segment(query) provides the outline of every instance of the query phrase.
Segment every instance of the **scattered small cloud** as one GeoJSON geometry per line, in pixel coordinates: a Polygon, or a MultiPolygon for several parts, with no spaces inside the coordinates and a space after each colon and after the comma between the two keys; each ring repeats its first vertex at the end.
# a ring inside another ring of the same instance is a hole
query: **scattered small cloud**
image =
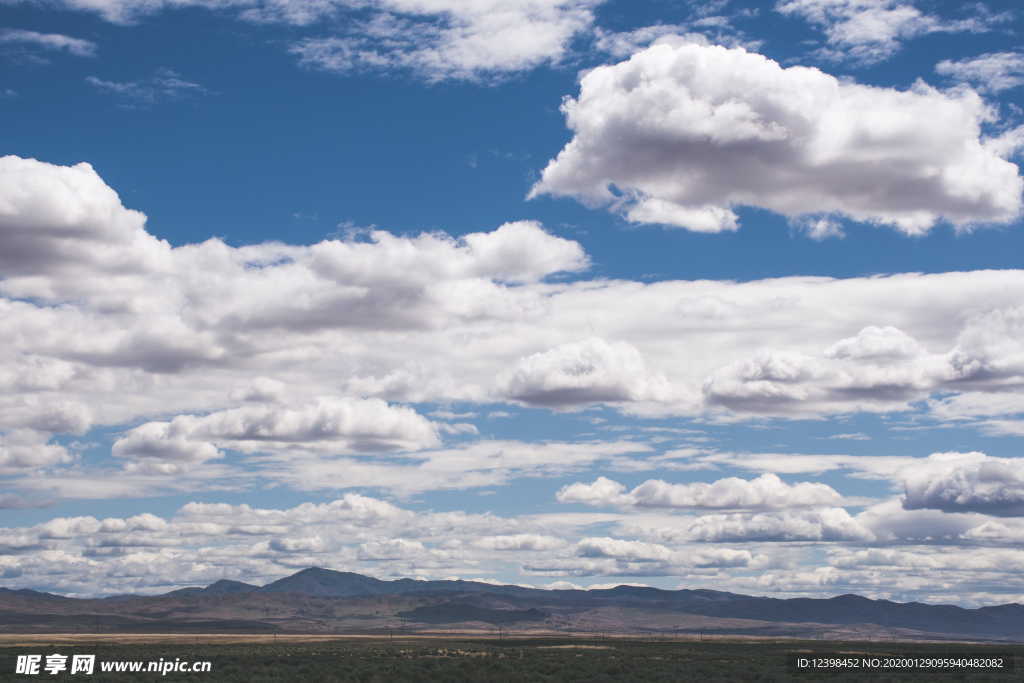
{"type": "Polygon", "coordinates": [[[871,437],[863,433],[858,432],[854,433],[842,433],[833,435],[825,438],[833,440],[851,440],[862,441],[871,440],[871,437]]]}
{"type": "Polygon", "coordinates": [[[81,57],[92,57],[96,55],[97,45],[91,41],[55,33],[43,33],[31,30],[17,29],[0,29],[0,44],[13,45],[36,48],[49,51],[64,52],[71,55],[81,57]]]}
{"type": "Polygon", "coordinates": [[[126,106],[148,106],[163,101],[176,100],[192,95],[207,94],[208,90],[200,84],[186,80],[176,71],[166,68],[161,68],[150,78],[132,81],[114,81],[101,79],[95,76],[88,76],[85,81],[101,92],[111,94],[117,98],[126,106]]]}
{"type": "Polygon", "coordinates": [[[995,52],[961,60],[941,60],[934,69],[938,74],[949,77],[955,81],[969,84],[979,90],[989,93],[996,93],[1024,85],[1024,52],[995,52]]]}
{"type": "Polygon", "coordinates": [[[898,52],[906,41],[931,33],[981,33],[990,31],[1011,18],[1010,12],[993,13],[980,3],[973,5],[972,16],[960,18],[945,17],[918,9],[913,2],[905,0],[778,0],[774,10],[785,15],[801,18],[825,32],[826,44],[815,52],[816,57],[835,62],[848,61],[866,65],[884,61],[898,52]]]}

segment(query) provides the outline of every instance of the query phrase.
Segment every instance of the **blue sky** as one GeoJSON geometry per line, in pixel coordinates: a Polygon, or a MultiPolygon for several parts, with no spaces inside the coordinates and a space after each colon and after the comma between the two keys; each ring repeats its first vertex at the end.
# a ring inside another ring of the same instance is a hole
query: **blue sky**
{"type": "Polygon", "coordinates": [[[171,1],[0,0],[0,304],[6,324],[0,332],[0,584],[84,595],[160,591],[227,578],[262,583],[312,564],[380,576],[463,577],[548,586],[636,583],[785,596],[863,595],[975,605],[1024,600],[1024,466],[1019,448],[1024,430],[1024,288],[1019,151],[1024,144],[1022,20],[1014,3],[947,4],[890,0],[781,0],[776,3],[567,0],[171,1]]]}

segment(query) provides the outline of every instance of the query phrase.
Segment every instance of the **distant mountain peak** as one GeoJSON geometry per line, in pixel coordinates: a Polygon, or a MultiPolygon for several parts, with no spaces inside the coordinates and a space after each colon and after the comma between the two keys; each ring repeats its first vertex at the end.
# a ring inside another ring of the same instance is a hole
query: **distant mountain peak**
{"type": "Polygon", "coordinates": [[[382,594],[388,592],[384,587],[388,583],[378,579],[351,572],[344,572],[318,567],[309,567],[259,588],[261,592],[280,593],[299,593],[322,596],[341,597],[382,594]]]}
{"type": "Polygon", "coordinates": [[[238,593],[249,592],[259,590],[258,586],[234,580],[226,579],[221,579],[203,589],[203,593],[238,593]]]}

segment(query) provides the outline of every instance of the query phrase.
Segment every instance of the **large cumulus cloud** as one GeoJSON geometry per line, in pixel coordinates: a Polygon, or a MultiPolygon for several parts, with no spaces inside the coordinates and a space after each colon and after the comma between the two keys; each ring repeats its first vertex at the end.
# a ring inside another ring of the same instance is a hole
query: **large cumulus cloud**
{"type": "Polygon", "coordinates": [[[114,190],[107,185],[91,165],[83,162],[72,166],[59,166],[31,159],[9,155],[0,158],[0,271],[5,279],[4,288],[21,294],[11,280],[21,278],[31,281],[41,273],[59,270],[78,270],[86,266],[108,271],[150,269],[157,267],[168,251],[166,244],[155,239],[144,230],[145,216],[140,212],[125,208],[114,190]]]}
{"type": "Polygon", "coordinates": [[[942,92],[919,82],[906,91],[845,82],[811,67],[784,67],[761,55],[734,48],[663,39],[624,62],[591,70],[581,80],[579,96],[566,99],[562,108],[574,137],[546,168],[530,195],[572,196],[589,204],[615,206],[632,222],[665,224],[702,232],[718,232],[738,229],[737,206],[759,206],[792,218],[838,214],[860,221],[891,226],[907,234],[923,234],[942,219],[960,227],[1012,221],[1020,215],[1022,183],[1017,167],[983,144],[982,127],[994,116],[983,100],[970,89],[942,92]]]}

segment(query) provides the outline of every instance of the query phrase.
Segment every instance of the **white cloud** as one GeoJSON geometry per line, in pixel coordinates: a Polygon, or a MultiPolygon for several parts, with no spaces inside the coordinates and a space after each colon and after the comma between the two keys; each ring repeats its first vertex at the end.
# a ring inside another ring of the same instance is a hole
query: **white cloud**
{"type": "Polygon", "coordinates": [[[1024,85],[1024,54],[1016,52],[997,52],[983,54],[976,57],[960,60],[943,59],[935,67],[936,72],[960,82],[966,82],[983,91],[994,93],[1024,85]]]}
{"type": "Polygon", "coordinates": [[[832,542],[863,542],[875,540],[874,534],[842,508],[823,508],[803,511],[795,510],[772,513],[711,515],[702,515],[685,527],[685,536],[690,540],[716,543],[727,542],[770,542],[809,541],[832,542]]]}
{"type": "Polygon", "coordinates": [[[722,367],[704,382],[705,400],[711,405],[719,404],[733,411],[780,415],[798,415],[811,405],[815,413],[823,409],[837,413],[851,410],[878,412],[909,409],[909,403],[948,382],[956,381],[956,370],[951,367],[947,356],[925,354],[901,364],[877,358],[862,362],[831,362],[818,356],[766,350],[749,359],[722,367]]]}
{"type": "Polygon", "coordinates": [[[167,246],[144,231],[145,217],[142,213],[124,208],[116,192],[106,185],[90,164],[82,162],[73,166],[60,166],[9,155],[0,158],[0,264],[5,280],[1,285],[5,290],[18,292],[18,275],[35,282],[44,273],[59,269],[103,268],[120,269],[151,267],[167,251],[167,246]]]}
{"type": "Polygon", "coordinates": [[[1020,125],[1006,130],[997,135],[989,137],[984,140],[983,145],[994,154],[1005,159],[1010,159],[1018,156],[1024,147],[1024,125],[1020,125]]]}
{"type": "Polygon", "coordinates": [[[869,64],[885,60],[897,52],[905,41],[931,33],[985,32],[1006,19],[1007,15],[993,15],[980,4],[975,5],[974,16],[964,19],[950,19],[923,12],[907,0],[779,0],[775,7],[776,11],[792,16],[800,17],[824,30],[827,38],[827,46],[818,51],[819,56],[837,61],[847,59],[869,64]]]}
{"type": "Polygon", "coordinates": [[[949,543],[963,540],[966,534],[986,521],[985,517],[979,514],[967,513],[947,513],[930,509],[907,510],[903,505],[901,500],[897,498],[871,506],[855,517],[856,521],[871,531],[880,542],[905,544],[910,543],[949,543]]]}
{"type": "Polygon", "coordinates": [[[883,567],[898,572],[906,572],[934,570],[944,570],[1019,571],[1024,570],[1024,551],[1003,549],[983,550],[962,554],[949,552],[941,548],[915,547],[911,550],[884,548],[876,548],[852,551],[843,549],[834,549],[830,560],[832,565],[841,569],[857,569],[869,567],[883,567]]]}
{"type": "Polygon", "coordinates": [[[1024,436],[1024,420],[1010,420],[1005,419],[1001,420],[985,420],[977,424],[983,433],[990,436],[1024,436]]]}
{"type": "Polygon", "coordinates": [[[124,458],[195,462],[220,457],[216,446],[247,452],[286,452],[310,450],[336,454],[401,450],[419,450],[439,445],[437,427],[410,408],[390,405],[379,399],[325,398],[294,408],[275,405],[250,405],[200,416],[181,415],[168,422],[150,422],[135,428],[114,444],[113,455],[124,458]]]}
{"type": "Polygon", "coordinates": [[[72,55],[83,57],[91,57],[95,55],[97,47],[95,42],[54,33],[42,33],[34,31],[21,29],[0,29],[0,44],[18,44],[36,46],[47,50],[64,51],[72,55]]]}
{"type": "Polygon", "coordinates": [[[1024,459],[993,458],[982,453],[934,453],[919,467],[906,471],[904,475],[905,494],[903,505],[906,510],[933,509],[948,512],[975,512],[998,516],[1024,516],[1024,459]]]}
{"type": "Polygon", "coordinates": [[[648,543],[637,541],[623,540],[605,537],[599,538],[585,538],[577,543],[576,552],[580,557],[610,557],[638,561],[669,561],[672,557],[672,551],[664,545],[648,543]]]}
{"type": "Polygon", "coordinates": [[[671,484],[658,480],[650,480],[635,488],[631,493],[636,505],[645,507],[744,508],[754,509],[832,505],[842,500],[835,490],[825,484],[806,482],[787,484],[774,474],[766,473],[753,480],[745,480],[733,477],[718,480],[710,484],[671,484]]]}
{"type": "Polygon", "coordinates": [[[536,534],[516,534],[511,535],[485,536],[474,540],[471,544],[475,547],[487,550],[510,551],[546,551],[560,548],[566,544],[565,540],[555,537],[536,534]]]}
{"type": "Polygon", "coordinates": [[[871,440],[871,437],[861,432],[856,432],[852,433],[840,433],[827,437],[828,439],[835,440],[843,440],[864,441],[871,440]]]}
{"type": "Polygon", "coordinates": [[[593,20],[592,8],[602,0],[484,0],[468,3],[457,0],[379,0],[370,4],[374,11],[369,21],[356,22],[346,35],[301,40],[291,48],[303,63],[332,71],[407,69],[417,72],[429,80],[468,79],[502,75],[533,68],[546,63],[557,63],[565,56],[574,37],[590,27],[593,20]]]}
{"type": "MultiPolygon", "coordinates": [[[[587,558],[592,561],[576,562],[569,560],[551,563],[551,569],[576,576],[597,575],[646,575],[653,576],[677,572],[689,568],[728,567],[745,567],[751,563],[753,556],[750,551],[727,548],[697,548],[673,549],[661,544],[604,537],[586,537],[575,544],[575,554],[581,558],[587,558]]],[[[538,566],[529,571],[540,573],[544,571],[538,566]]]]}
{"type": "Polygon", "coordinates": [[[207,460],[219,458],[223,455],[214,444],[204,441],[192,440],[191,433],[195,418],[183,415],[172,422],[155,422],[147,423],[133,429],[114,443],[111,453],[116,457],[130,460],[134,471],[153,473],[178,474],[189,464],[203,462],[207,460]]]}
{"type": "Polygon", "coordinates": [[[837,220],[825,217],[816,216],[797,220],[793,223],[810,238],[816,241],[821,241],[832,238],[845,238],[845,232],[842,227],[841,223],[837,220]]]}
{"type": "Polygon", "coordinates": [[[669,401],[674,392],[664,376],[648,370],[644,359],[636,348],[625,342],[610,343],[598,338],[590,338],[580,342],[565,344],[544,352],[534,354],[520,360],[514,369],[499,381],[506,396],[525,403],[551,407],[568,407],[599,403],[611,403],[629,401],[669,401]]]}
{"type": "Polygon", "coordinates": [[[356,487],[379,487],[402,496],[429,490],[453,490],[485,487],[503,484],[514,478],[554,476],[579,470],[600,461],[629,453],[642,453],[650,450],[649,445],[627,441],[561,442],[534,443],[483,439],[452,447],[409,453],[398,459],[385,460],[378,458],[373,461],[339,458],[299,457],[294,447],[268,465],[264,475],[302,490],[334,490],[356,487]]]}
{"type": "Polygon", "coordinates": [[[1004,309],[995,309],[971,317],[957,338],[957,343],[949,355],[949,363],[955,380],[963,386],[969,387],[982,386],[1012,388],[1018,386],[1024,373],[1024,306],[1004,309]]]}
{"type": "Polygon", "coordinates": [[[313,246],[311,267],[321,275],[340,284],[367,285],[392,280],[398,275],[409,284],[428,284],[434,281],[483,278],[515,283],[535,282],[553,273],[586,269],[588,260],[579,243],[549,234],[535,221],[518,221],[504,224],[492,232],[467,234],[457,241],[442,233],[426,233],[414,238],[401,238],[380,230],[368,232],[369,241],[326,241],[313,246]]]}
{"type": "Polygon", "coordinates": [[[70,462],[73,458],[62,445],[48,443],[50,435],[29,429],[16,429],[0,433],[0,473],[12,473],[24,469],[44,467],[70,462]]]}
{"type": "Polygon", "coordinates": [[[958,394],[930,400],[928,405],[930,414],[936,419],[944,421],[959,421],[982,417],[1024,414],[1024,397],[1016,392],[1007,392],[993,393],[966,391],[958,394]]]}
{"type": "Polygon", "coordinates": [[[857,335],[837,341],[820,355],[764,350],[749,359],[722,367],[704,381],[704,390],[707,403],[724,405],[733,410],[771,411],[778,415],[801,412],[805,406],[833,405],[838,413],[844,404],[868,411],[906,410],[910,401],[940,390],[957,391],[984,387],[992,392],[1018,385],[1024,375],[1024,347],[1017,341],[1024,330],[1024,313],[1018,308],[994,310],[969,317],[957,338],[954,346],[945,353],[931,353],[921,343],[898,328],[870,326],[862,329],[857,335]]]}
{"type": "MultiPolygon", "coordinates": [[[[358,70],[409,70],[429,80],[494,78],[562,61],[570,51],[573,40],[590,29],[594,20],[593,8],[604,0],[372,0],[56,0],[52,4],[68,9],[95,13],[107,21],[129,25],[157,12],[185,7],[199,7],[214,11],[233,10],[241,20],[262,23],[281,23],[294,26],[310,26],[329,19],[332,32],[294,42],[289,49],[305,64],[330,71],[343,72],[358,70]]],[[[137,96],[141,89],[153,95],[153,85],[134,83],[104,83],[111,88],[126,87],[137,96]]]]}
{"type": "Polygon", "coordinates": [[[806,482],[787,484],[774,474],[766,473],[751,481],[729,476],[711,483],[672,484],[661,480],[648,480],[628,492],[617,482],[601,477],[590,484],[576,483],[565,486],[555,495],[558,501],[564,503],[581,503],[598,506],[647,507],[690,509],[770,509],[813,506],[830,506],[841,502],[842,498],[835,490],[825,484],[806,482]]]}
{"type": "Polygon", "coordinates": [[[825,351],[825,357],[862,360],[867,359],[900,362],[921,355],[924,351],[918,342],[899,329],[889,326],[883,328],[868,326],[860,331],[856,336],[841,340],[825,351]]]}
{"type": "MultiPolygon", "coordinates": [[[[398,495],[499,485],[518,477],[556,477],[603,462],[606,472],[629,465],[622,456],[651,453],[649,442],[528,443],[486,438],[443,448],[438,430],[472,435],[469,425],[438,426],[396,404],[417,402],[459,405],[461,410],[517,400],[560,409],[606,403],[625,413],[692,416],[726,420],[772,415],[815,417],[832,413],[903,410],[931,397],[934,414],[955,409],[985,429],[1011,428],[1012,396],[1024,378],[1024,276],[1013,270],[842,279],[797,277],[744,282],[680,281],[645,283],[552,275],[584,271],[589,261],[581,246],[526,220],[456,238],[437,233],[401,237],[381,230],[306,246],[272,243],[233,247],[216,240],[173,248],[145,231],[143,214],[128,209],[89,165],[59,166],[9,156],[0,161],[0,318],[0,429],[5,435],[4,467],[19,478],[10,486],[15,495],[40,500],[63,496],[99,498],[226,486],[234,490],[270,481],[304,491],[374,486],[398,495]],[[52,435],[82,433],[98,425],[125,430],[114,463],[75,459],[52,435]],[[345,423],[343,405],[370,406],[373,398],[388,402],[393,424],[371,411],[345,423]]],[[[843,468],[876,478],[890,477],[896,466],[869,457],[861,467],[840,456],[741,455],[731,465],[781,473],[843,468]]],[[[729,459],[712,453],[681,465],[712,467],[729,459]]],[[[645,456],[632,464],[662,465],[645,456]]]]}
{"type": "Polygon", "coordinates": [[[740,48],[661,42],[617,64],[593,69],[582,78],[579,96],[562,104],[573,138],[547,167],[529,195],[572,196],[592,205],[611,205],[633,222],[660,223],[708,233],[737,229],[736,206],[757,206],[803,221],[820,214],[841,215],[859,221],[892,226],[909,235],[924,234],[942,219],[964,229],[980,224],[1010,222],[1020,216],[1022,183],[1016,167],[982,144],[981,128],[994,114],[972,90],[941,92],[920,82],[905,91],[844,82],[813,68],[786,67],[740,48]]]}
{"type": "Polygon", "coordinates": [[[578,482],[562,487],[555,496],[558,501],[564,503],[579,503],[596,506],[614,506],[628,504],[631,500],[626,494],[626,487],[619,483],[602,476],[589,484],[578,482]]]}
{"type": "Polygon", "coordinates": [[[687,32],[685,26],[680,24],[657,24],[620,32],[611,32],[597,27],[596,32],[595,48],[617,58],[626,57],[645,48],[661,39],[676,40],[681,40],[705,45],[711,43],[706,37],[700,34],[687,32]]]}

